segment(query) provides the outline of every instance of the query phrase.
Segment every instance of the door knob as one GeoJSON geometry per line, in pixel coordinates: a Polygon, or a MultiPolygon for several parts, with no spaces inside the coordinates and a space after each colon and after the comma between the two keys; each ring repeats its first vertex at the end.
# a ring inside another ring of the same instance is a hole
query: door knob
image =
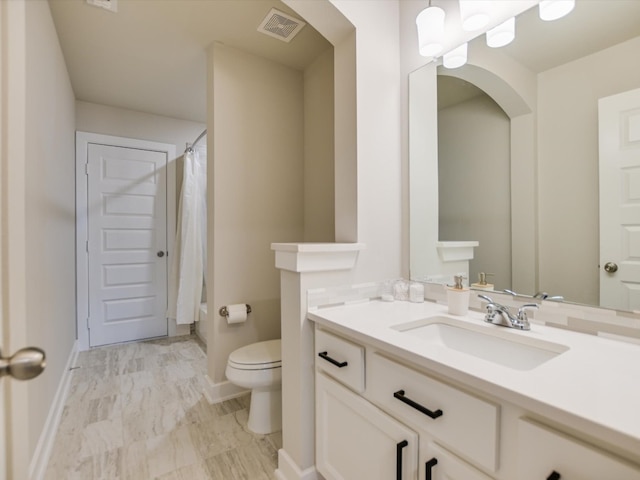
{"type": "Polygon", "coordinates": [[[607,262],[604,266],[604,270],[608,273],[615,273],[618,269],[618,267],[616,263],[611,262],[607,262]]]}
{"type": "Polygon", "coordinates": [[[0,377],[7,375],[19,380],[28,380],[37,377],[46,368],[45,351],[35,347],[28,347],[20,350],[10,357],[5,359],[0,352],[0,377]]]}
{"type": "Polygon", "coordinates": [[[164,251],[158,251],[157,254],[157,256],[161,258],[164,257],[165,253],[164,251]]]}

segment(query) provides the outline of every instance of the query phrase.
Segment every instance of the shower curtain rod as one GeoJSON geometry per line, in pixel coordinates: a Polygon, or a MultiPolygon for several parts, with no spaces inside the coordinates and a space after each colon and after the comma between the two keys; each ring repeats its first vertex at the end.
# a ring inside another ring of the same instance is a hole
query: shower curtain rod
{"type": "Polygon", "coordinates": [[[188,144],[187,142],[187,146],[185,150],[185,154],[187,152],[193,152],[193,148],[202,138],[204,136],[207,134],[207,129],[205,129],[196,139],[192,144],[188,144]]]}

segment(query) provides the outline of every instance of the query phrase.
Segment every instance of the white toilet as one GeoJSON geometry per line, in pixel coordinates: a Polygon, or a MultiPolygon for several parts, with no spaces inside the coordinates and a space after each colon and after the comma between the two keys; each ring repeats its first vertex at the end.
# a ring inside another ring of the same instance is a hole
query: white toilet
{"type": "Polygon", "coordinates": [[[235,350],[229,356],[225,373],[229,381],[238,386],[251,389],[251,397],[248,424],[248,428],[255,433],[266,434],[281,430],[282,426],[281,387],[282,376],[281,371],[281,339],[255,343],[235,350]]]}

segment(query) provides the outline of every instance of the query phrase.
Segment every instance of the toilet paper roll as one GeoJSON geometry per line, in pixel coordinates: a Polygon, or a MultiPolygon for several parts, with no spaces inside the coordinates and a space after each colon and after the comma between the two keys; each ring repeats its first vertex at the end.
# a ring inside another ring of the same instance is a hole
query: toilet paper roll
{"type": "Polygon", "coordinates": [[[247,308],[246,304],[234,304],[228,306],[227,309],[228,310],[227,321],[228,324],[233,324],[242,323],[246,321],[247,317],[247,308]]]}

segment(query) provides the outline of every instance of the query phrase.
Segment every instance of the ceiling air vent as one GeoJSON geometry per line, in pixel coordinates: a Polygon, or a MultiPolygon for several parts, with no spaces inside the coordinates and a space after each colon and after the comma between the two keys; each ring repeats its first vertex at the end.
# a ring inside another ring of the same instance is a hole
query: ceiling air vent
{"type": "Polygon", "coordinates": [[[86,2],[90,5],[102,8],[108,10],[112,12],[117,13],[117,1],[119,0],[86,0],[86,2]]]}
{"type": "Polygon", "coordinates": [[[290,42],[293,38],[306,24],[305,22],[282,12],[274,8],[273,7],[260,25],[257,30],[262,33],[286,42],[290,42]]]}

